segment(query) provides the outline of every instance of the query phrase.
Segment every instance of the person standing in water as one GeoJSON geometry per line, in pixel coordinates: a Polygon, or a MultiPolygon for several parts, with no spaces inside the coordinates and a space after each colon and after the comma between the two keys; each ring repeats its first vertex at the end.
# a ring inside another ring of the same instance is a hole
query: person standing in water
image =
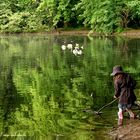
{"type": "Polygon", "coordinates": [[[132,105],[134,105],[135,100],[136,102],[136,97],[134,91],[136,85],[136,81],[127,73],[123,72],[123,71],[122,67],[117,65],[113,67],[113,73],[112,71],[111,76],[113,76],[114,85],[115,93],[114,98],[118,98],[118,109],[119,107],[118,116],[118,124],[119,126],[123,125],[123,116],[124,112],[128,112],[130,117],[134,119],[135,117],[135,115],[131,109],[132,105]]]}

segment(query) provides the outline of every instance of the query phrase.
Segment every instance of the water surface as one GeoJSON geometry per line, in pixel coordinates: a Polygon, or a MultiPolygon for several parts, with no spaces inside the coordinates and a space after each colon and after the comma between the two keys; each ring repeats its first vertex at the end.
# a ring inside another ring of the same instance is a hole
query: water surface
{"type": "MultiPolygon", "coordinates": [[[[93,37],[89,38],[85,36],[59,36],[37,35],[11,35],[9,36],[0,36],[0,106],[0,133],[1,139],[29,139],[66,140],[109,140],[107,132],[117,125],[117,103],[114,104],[104,109],[101,116],[96,115],[94,112],[104,105],[113,100],[113,95],[114,93],[112,81],[110,74],[114,65],[118,64],[123,66],[124,70],[132,74],[139,83],[140,60],[140,39],[131,39],[118,37],[93,37]],[[72,48],[67,48],[68,44],[72,44],[72,48]],[[74,53],[75,46],[77,52],[74,53]]],[[[136,90],[137,95],[139,98],[139,85],[138,83],[136,90]]]]}

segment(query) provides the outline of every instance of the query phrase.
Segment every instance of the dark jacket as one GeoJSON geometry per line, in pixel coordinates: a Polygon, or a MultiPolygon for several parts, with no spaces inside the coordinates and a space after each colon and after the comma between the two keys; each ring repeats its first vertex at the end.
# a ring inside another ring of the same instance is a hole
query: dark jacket
{"type": "Polygon", "coordinates": [[[129,74],[125,73],[121,74],[117,74],[119,75],[115,76],[114,80],[115,96],[118,97],[119,97],[119,103],[122,104],[131,104],[133,105],[136,100],[136,95],[135,97],[134,91],[133,91],[136,85],[136,81],[134,80],[133,79],[129,74]]]}

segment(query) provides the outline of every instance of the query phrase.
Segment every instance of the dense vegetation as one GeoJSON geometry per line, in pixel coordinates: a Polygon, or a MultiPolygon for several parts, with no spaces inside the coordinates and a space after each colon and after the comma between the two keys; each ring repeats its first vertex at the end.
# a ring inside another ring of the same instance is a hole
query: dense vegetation
{"type": "Polygon", "coordinates": [[[46,31],[59,28],[74,28],[85,27],[93,30],[99,32],[110,33],[122,31],[126,28],[136,28],[140,27],[140,0],[75,0],[20,0],[0,0],[0,32],[33,32],[46,31]]]}

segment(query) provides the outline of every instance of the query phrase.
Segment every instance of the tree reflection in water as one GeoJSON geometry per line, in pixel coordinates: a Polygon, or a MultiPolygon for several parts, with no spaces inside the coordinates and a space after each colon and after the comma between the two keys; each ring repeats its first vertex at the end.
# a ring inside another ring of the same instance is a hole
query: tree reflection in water
{"type": "MultiPolygon", "coordinates": [[[[118,41],[116,38],[95,37],[91,40],[83,36],[46,36],[41,35],[39,36],[19,36],[1,36],[1,40],[0,44],[1,48],[0,65],[0,91],[1,96],[0,101],[0,127],[1,137],[13,137],[17,140],[19,136],[26,139],[32,136],[33,138],[44,137],[48,139],[83,139],[87,140],[100,138],[104,139],[108,139],[105,133],[106,129],[110,129],[113,125],[108,123],[109,122],[89,113],[85,113],[82,109],[87,109],[96,110],[111,100],[113,95],[112,80],[109,75],[114,65],[119,63],[125,67],[127,71],[131,71],[136,76],[139,70],[139,48],[135,45],[131,46],[133,41],[136,44],[140,44],[140,40],[133,39],[128,41],[122,39],[118,41]],[[82,47],[82,55],[73,55],[72,51],[70,47],[76,44],[82,47]],[[127,45],[127,50],[125,51],[125,55],[122,55],[121,44],[127,45]],[[62,50],[61,47],[65,42],[69,48],[62,50]],[[124,41],[126,43],[119,43],[124,41]]],[[[106,117],[110,122],[112,121],[115,125],[116,110],[113,112],[111,108],[106,110],[106,117]]]]}

